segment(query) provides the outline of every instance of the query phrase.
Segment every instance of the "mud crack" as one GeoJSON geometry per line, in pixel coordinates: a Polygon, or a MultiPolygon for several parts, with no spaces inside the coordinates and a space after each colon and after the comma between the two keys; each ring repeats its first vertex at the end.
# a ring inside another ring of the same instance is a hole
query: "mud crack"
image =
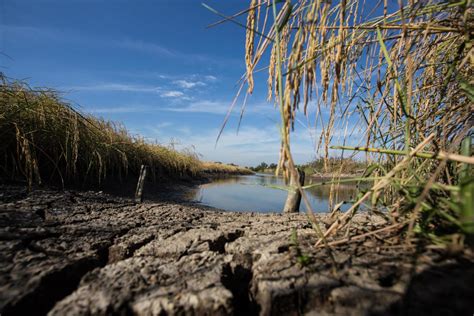
{"type": "Polygon", "coordinates": [[[243,236],[244,232],[240,230],[237,230],[233,232],[226,233],[220,236],[215,240],[208,241],[209,246],[209,250],[220,253],[225,253],[225,246],[226,244],[234,241],[243,236]]]}
{"type": "Polygon", "coordinates": [[[258,303],[254,299],[250,290],[253,274],[251,269],[242,264],[233,264],[229,263],[229,264],[224,265],[221,278],[222,284],[233,294],[232,305],[235,311],[233,311],[235,315],[258,315],[261,309],[258,303]]]}

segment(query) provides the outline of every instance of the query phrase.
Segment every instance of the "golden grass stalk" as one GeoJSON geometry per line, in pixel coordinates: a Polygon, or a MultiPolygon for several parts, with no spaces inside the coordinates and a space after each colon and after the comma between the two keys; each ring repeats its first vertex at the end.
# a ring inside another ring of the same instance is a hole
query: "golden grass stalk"
{"type": "Polygon", "coordinates": [[[253,68],[254,66],[253,61],[255,34],[255,28],[256,12],[255,7],[257,0],[252,0],[251,3],[247,18],[246,44],[245,57],[247,72],[248,92],[250,95],[253,91],[254,86],[253,75],[253,68]]]}
{"type": "MultiPolygon", "coordinates": [[[[433,193],[431,188],[423,189],[427,182],[447,187],[458,186],[460,178],[454,166],[459,162],[470,163],[473,157],[457,154],[461,141],[472,134],[474,103],[474,52],[472,42],[474,25],[472,1],[420,0],[398,1],[398,7],[389,5],[389,1],[379,1],[374,9],[373,3],[351,0],[331,1],[309,0],[288,0],[283,2],[272,1],[273,26],[267,31],[256,23],[254,27],[265,34],[255,49],[256,53],[250,66],[254,71],[263,60],[269,63],[259,69],[268,68],[268,98],[279,104],[282,118],[280,160],[278,167],[286,177],[290,176],[292,161],[289,142],[300,101],[304,103],[304,114],[312,113],[306,109],[313,97],[317,97],[315,104],[315,128],[321,131],[315,155],[322,155],[328,162],[336,126],[352,125],[363,134],[360,138],[369,161],[382,166],[390,173],[413,151],[412,144],[424,143],[427,138],[434,136],[426,150],[410,160],[400,177],[403,181],[391,182],[384,186],[384,204],[396,215],[401,208],[409,212],[421,207],[420,214],[432,211],[433,217],[456,218],[459,214],[460,197],[451,190],[433,193]],[[369,16],[369,12],[381,12],[379,16],[369,16]],[[266,50],[269,58],[261,58],[266,50]],[[324,149],[319,152],[320,143],[324,149]]],[[[352,135],[348,134],[342,142],[358,148],[352,135]]],[[[380,199],[380,193],[373,195],[372,202],[375,207],[380,199]]],[[[417,216],[417,223],[427,228],[421,218],[417,216]]]]}

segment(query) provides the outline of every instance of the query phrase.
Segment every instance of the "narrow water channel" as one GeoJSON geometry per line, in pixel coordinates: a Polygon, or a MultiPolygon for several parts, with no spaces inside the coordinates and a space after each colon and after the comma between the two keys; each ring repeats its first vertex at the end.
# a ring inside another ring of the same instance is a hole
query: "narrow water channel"
{"type": "MultiPolygon", "coordinates": [[[[270,186],[285,186],[283,178],[267,174],[257,174],[253,175],[236,176],[213,180],[213,182],[201,185],[195,190],[191,192],[190,198],[205,205],[229,211],[237,211],[274,212],[281,212],[287,196],[287,192],[279,189],[273,188],[270,186]]],[[[330,185],[325,185],[311,188],[306,190],[308,198],[314,212],[328,212],[329,206],[330,185]]],[[[342,184],[337,186],[336,193],[336,202],[353,200],[356,193],[356,185],[355,184],[342,184]]],[[[314,183],[322,180],[320,179],[307,179],[306,184],[314,183]]],[[[346,210],[351,206],[347,203],[342,206],[342,211],[346,210]]],[[[300,211],[306,211],[306,208],[302,201],[300,211]]]]}

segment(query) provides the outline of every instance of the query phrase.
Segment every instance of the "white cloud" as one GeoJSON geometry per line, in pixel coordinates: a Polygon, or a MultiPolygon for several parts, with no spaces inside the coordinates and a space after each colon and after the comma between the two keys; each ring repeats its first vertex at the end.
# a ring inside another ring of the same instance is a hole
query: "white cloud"
{"type": "Polygon", "coordinates": [[[184,107],[171,107],[163,108],[163,110],[168,111],[175,112],[198,113],[224,114],[226,114],[229,108],[229,104],[223,102],[203,100],[203,101],[193,102],[188,105],[184,107]]]}
{"type": "Polygon", "coordinates": [[[166,130],[174,125],[173,123],[169,122],[160,122],[162,123],[158,123],[152,126],[147,127],[146,129],[151,133],[153,137],[147,137],[147,139],[151,139],[155,140],[155,139],[160,137],[161,135],[166,134],[166,130]]]}
{"type": "MultiPolygon", "coordinates": [[[[238,163],[242,165],[255,165],[263,161],[270,162],[277,162],[279,158],[280,144],[280,137],[278,127],[270,125],[259,127],[251,126],[243,127],[237,135],[236,130],[228,129],[223,132],[216,147],[215,143],[218,133],[217,129],[208,134],[189,138],[187,142],[195,145],[197,152],[202,153],[204,159],[238,163]]],[[[292,137],[292,152],[297,163],[309,161],[314,155],[314,148],[313,143],[305,139],[302,140],[292,137]]]]}
{"type": "MultiPolygon", "coordinates": [[[[246,126],[242,126],[239,132],[234,128],[225,128],[216,144],[219,131],[218,127],[207,130],[196,130],[187,126],[177,125],[173,124],[165,129],[161,129],[159,134],[154,134],[162,140],[171,139],[178,141],[177,149],[194,148],[197,153],[201,155],[203,160],[216,161],[221,161],[227,163],[236,163],[240,165],[256,165],[263,161],[269,163],[278,162],[281,142],[278,125],[246,126]]],[[[321,134],[321,128],[307,127],[299,125],[291,135],[290,145],[293,156],[297,164],[309,162],[316,157],[323,154],[323,147],[319,147],[319,152],[316,152],[316,145],[321,134]]],[[[333,144],[341,144],[345,134],[343,130],[335,130],[334,135],[333,144]]],[[[353,145],[360,139],[360,135],[355,134],[351,136],[346,134],[346,145],[353,145]]],[[[329,155],[340,155],[341,151],[331,150],[329,155]]],[[[351,152],[346,152],[345,157],[349,156],[351,152]]]]}
{"type": "Polygon", "coordinates": [[[173,81],[180,81],[176,84],[192,85],[198,81],[197,85],[202,85],[207,83],[211,84],[219,79],[213,75],[207,75],[196,73],[172,74],[153,71],[118,71],[119,75],[124,75],[134,77],[150,79],[157,79],[170,81],[174,83],[173,81]],[[187,81],[182,83],[182,80],[187,81]]]}
{"type": "Polygon", "coordinates": [[[87,91],[112,91],[133,92],[158,93],[163,89],[159,86],[139,85],[128,84],[114,83],[100,83],[102,84],[85,85],[81,85],[60,87],[59,90],[87,91]]]}
{"type": "Polygon", "coordinates": [[[202,86],[206,86],[206,83],[205,83],[201,81],[193,81],[187,80],[181,79],[183,80],[177,80],[173,81],[173,83],[182,88],[189,89],[196,87],[202,86]]]}
{"type": "Polygon", "coordinates": [[[171,91],[167,91],[161,94],[161,97],[174,98],[179,98],[184,96],[184,93],[180,91],[177,91],[173,90],[171,91]]]}
{"type": "Polygon", "coordinates": [[[212,75],[207,75],[203,77],[206,79],[204,80],[211,81],[216,81],[217,79],[218,78],[212,75]]]}
{"type": "MultiPolygon", "coordinates": [[[[228,163],[236,163],[242,165],[255,165],[263,161],[270,162],[277,162],[280,148],[280,142],[278,129],[276,125],[258,126],[246,126],[241,128],[238,135],[236,129],[228,128],[224,130],[217,144],[216,142],[219,132],[218,128],[196,131],[184,126],[170,124],[163,128],[148,128],[148,131],[153,133],[150,138],[157,138],[162,141],[166,141],[172,139],[178,149],[193,148],[199,154],[203,160],[212,161],[220,161],[228,163]]],[[[298,163],[305,162],[309,160],[314,156],[312,143],[306,140],[293,140],[292,147],[295,157],[298,163]]]]}
{"type": "Polygon", "coordinates": [[[174,56],[179,53],[172,51],[169,49],[160,45],[154,43],[146,42],[139,40],[124,39],[126,40],[111,40],[110,43],[116,46],[128,49],[131,49],[143,52],[163,55],[170,56],[174,56]]]}
{"type": "Polygon", "coordinates": [[[154,54],[181,60],[190,60],[194,62],[199,62],[208,64],[210,63],[218,65],[240,65],[241,61],[237,59],[232,59],[180,51],[169,48],[154,42],[148,42],[138,39],[118,38],[112,39],[95,37],[94,35],[71,29],[46,28],[21,25],[16,25],[0,24],[0,29],[7,32],[5,34],[13,39],[18,40],[18,38],[27,39],[43,40],[45,39],[77,44],[84,45],[90,45],[96,47],[115,48],[119,48],[154,54]]]}
{"type": "Polygon", "coordinates": [[[166,127],[171,126],[174,124],[170,122],[162,122],[160,123],[159,123],[155,126],[158,128],[162,128],[166,127]]]}
{"type": "Polygon", "coordinates": [[[150,107],[138,106],[121,106],[119,107],[109,107],[89,108],[85,108],[84,111],[91,114],[104,114],[123,113],[134,113],[151,111],[152,110],[150,107]]]}
{"type": "MultiPolygon", "coordinates": [[[[162,110],[174,112],[199,113],[206,113],[223,115],[227,114],[231,106],[231,101],[209,100],[202,100],[189,103],[185,106],[181,106],[162,108],[162,110]]],[[[273,105],[265,102],[261,103],[253,103],[249,102],[246,106],[244,114],[262,114],[270,116],[278,114],[278,110],[273,107],[273,105]]],[[[233,115],[240,115],[241,109],[242,104],[237,103],[234,107],[232,111],[233,115]]]]}

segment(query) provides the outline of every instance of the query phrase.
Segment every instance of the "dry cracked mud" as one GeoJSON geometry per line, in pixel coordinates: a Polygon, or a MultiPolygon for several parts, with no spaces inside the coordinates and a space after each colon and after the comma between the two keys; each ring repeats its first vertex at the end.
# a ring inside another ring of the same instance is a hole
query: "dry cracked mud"
{"type": "MultiPolygon", "coordinates": [[[[0,197],[0,315],[7,315],[230,315],[408,315],[471,315],[474,311],[474,258],[469,250],[447,253],[433,249],[400,247],[393,243],[395,236],[380,234],[332,248],[334,262],[325,250],[314,248],[315,234],[305,214],[288,215],[224,212],[186,204],[169,202],[137,204],[98,192],[36,190],[29,193],[20,187],[2,186],[0,197]],[[298,232],[298,242],[291,238],[293,228],[298,232]]],[[[386,218],[361,213],[354,219],[350,233],[369,231],[386,225],[386,218]]],[[[317,215],[323,224],[331,219],[325,215],[317,215]]]]}

